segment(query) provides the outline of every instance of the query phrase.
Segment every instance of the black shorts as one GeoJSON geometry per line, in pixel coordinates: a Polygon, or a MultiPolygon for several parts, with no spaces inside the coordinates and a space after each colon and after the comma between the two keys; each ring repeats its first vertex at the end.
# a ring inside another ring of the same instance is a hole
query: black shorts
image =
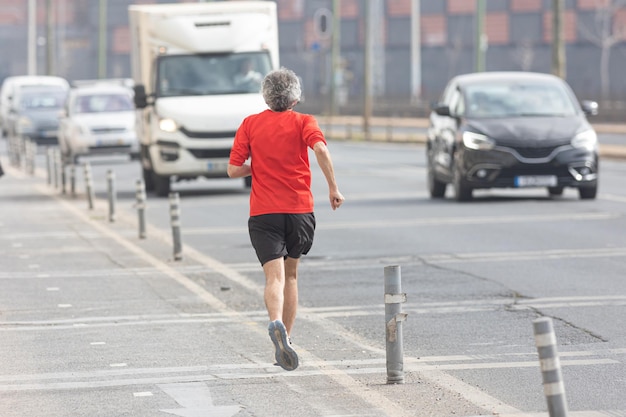
{"type": "Polygon", "coordinates": [[[252,245],[256,252],[257,257],[262,265],[271,260],[283,257],[298,258],[302,255],[307,253],[312,247],[316,223],[314,213],[307,213],[305,214],[268,214],[250,217],[248,223],[249,233],[252,245]]]}

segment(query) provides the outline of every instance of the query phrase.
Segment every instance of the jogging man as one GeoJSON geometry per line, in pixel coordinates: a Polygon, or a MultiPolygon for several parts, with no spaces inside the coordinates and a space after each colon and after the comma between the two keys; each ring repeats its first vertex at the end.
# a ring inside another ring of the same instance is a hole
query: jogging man
{"type": "Polygon", "coordinates": [[[334,210],[341,206],[344,200],[336,182],[331,157],[324,137],[314,117],[293,111],[301,96],[300,81],[293,71],[282,68],[266,75],[262,83],[262,92],[269,109],[246,118],[237,131],[230,155],[228,174],[232,178],[252,176],[252,186],[250,198],[250,216],[248,224],[250,238],[266,277],[264,299],[270,321],[268,331],[275,348],[275,360],[284,370],[295,370],[298,365],[298,357],[291,344],[290,337],[295,321],[298,302],[297,271],[300,256],[309,252],[313,242],[315,224],[313,196],[311,190],[311,172],[308,155],[309,147],[314,151],[318,164],[328,183],[330,206],[334,210]],[[250,158],[250,164],[245,163],[250,158]]]}

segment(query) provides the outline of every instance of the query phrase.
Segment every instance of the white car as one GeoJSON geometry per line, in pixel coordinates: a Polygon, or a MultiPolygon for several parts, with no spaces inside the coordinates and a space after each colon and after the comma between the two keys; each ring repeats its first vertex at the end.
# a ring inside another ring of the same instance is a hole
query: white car
{"type": "Polygon", "coordinates": [[[59,133],[59,146],[65,162],[77,163],[80,156],[95,155],[128,154],[133,160],[139,157],[139,145],[135,131],[135,108],[133,102],[133,91],[126,87],[115,85],[97,85],[74,88],[70,91],[63,115],[60,120],[59,133]]]}

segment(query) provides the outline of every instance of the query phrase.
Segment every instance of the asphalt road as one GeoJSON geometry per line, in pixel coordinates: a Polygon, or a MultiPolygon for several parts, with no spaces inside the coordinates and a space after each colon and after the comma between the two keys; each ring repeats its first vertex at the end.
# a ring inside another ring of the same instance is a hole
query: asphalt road
{"type": "Polygon", "coordinates": [[[35,177],[2,163],[7,173],[0,181],[0,416],[373,416],[545,416],[547,409],[532,329],[533,319],[550,316],[554,324],[571,416],[626,416],[626,330],[622,322],[626,312],[626,193],[623,186],[626,165],[622,160],[603,159],[598,199],[583,202],[573,189],[552,200],[545,190],[497,190],[476,192],[476,201],[466,204],[428,198],[423,144],[332,141],[330,147],[346,204],[334,213],[328,206],[324,181],[313,161],[317,227],[315,246],[303,260],[300,274],[301,308],[292,339],[301,357],[301,367],[291,373],[274,366],[262,299],[263,275],[249,244],[246,230],[248,193],[241,180],[206,180],[173,185],[181,198],[183,260],[174,261],[167,199],[148,197],[148,238],[139,240],[134,200],[139,164],[118,158],[84,159],[92,165],[97,198],[94,210],[89,210],[80,169],[75,196],[47,183],[42,154],[35,177]],[[383,276],[385,266],[400,265],[407,321],[402,324],[405,384],[386,384],[383,276]],[[110,169],[116,176],[115,222],[109,221],[106,176],[110,169]]]}

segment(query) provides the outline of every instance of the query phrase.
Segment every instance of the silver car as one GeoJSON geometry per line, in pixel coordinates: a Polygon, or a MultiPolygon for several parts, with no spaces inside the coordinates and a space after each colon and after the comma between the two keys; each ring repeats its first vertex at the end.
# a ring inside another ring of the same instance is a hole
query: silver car
{"type": "Polygon", "coordinates": [[[139,146],[135,131],[135,110],[133,102],[132,90],[126,87],[117,85],[96,85],[74,88],[70,91],[64,111],[60,121],[59,134],[59,146],[65,162],[77,163],[80,156],[97,155],[126,154],[135,160],[139,155],[139,146]]]}

